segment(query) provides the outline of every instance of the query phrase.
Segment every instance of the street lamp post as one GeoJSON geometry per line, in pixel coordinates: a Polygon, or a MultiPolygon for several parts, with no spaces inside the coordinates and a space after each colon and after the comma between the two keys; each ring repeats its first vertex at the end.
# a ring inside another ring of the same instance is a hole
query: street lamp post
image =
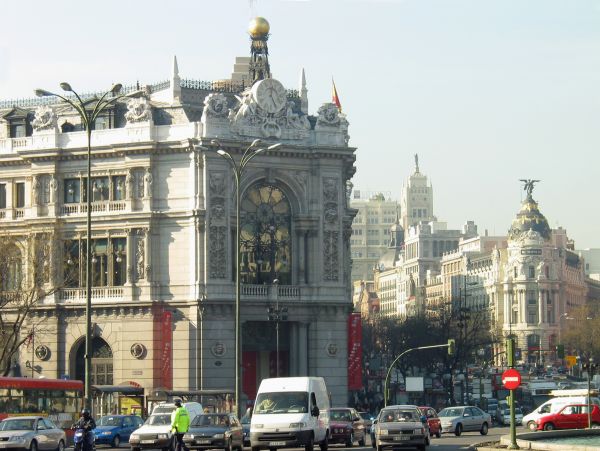
{"type": "Polygon", "coordinates": [[[111,89],[103,94],[91,111],[87,109],[84,102],[77,92],[73,90],[69,83],[64,82],[59,85],[64,91],[72,93],[76,99],[71,99],[67,97],[41,89],[36,89],[35,94],[39,97],[53,96],[60,99],[74,108],[80,117],[87,134],[87,166],[86,199],[87,218],[86,223],[87,234],[86,247],[86,300],[85,361],[85,407],[91,410],[91,356],[92,352],[91,295],[92,276],[91,271],[91,157],[91,139],[92,131],[95,127],[95,122],[101,113],[123,96],[119,95],[122,85],[118,83],[113,85],[111,89]],[[108,97],[109,93],[113,96],[108,97]]]}
{"type": "Polygon", "coordinates": [[[240,216],[241,207],[240,203],[241,199],[240,186],[241,179],[247,165],[256,155],[267,150],[273,150],[281,147],[281,142],[267,147],[257,147],[261,145],[261,140],[256,139],[245,149],[239,162],[236,162],[229,152],[225,151],[218,140],[214,139],[210,143],[218,148],[216,153],[225,159],[229,164],[234,176],[236,195],[236,269],[235,273],[236,279],[235,304],[235,391],[236,413],[240,419],[242,415],[241,406],[241,338],[240,315],[240,300],[241,290],[240,273],[241,251],[240,216]]]}
{"type": "Polygon", "coordinates": [[[279,279],[274,279],[272,288],[274,289],[275,302],[276,302],[275,308],[269,307],[268,310],[268,315],[269,321],[275,321],[276,337],[276,377],[279,377],[279,348],[280,350],[279,341],[279,322],[287,320],[287,314],[288,310],[287,307],[279,308],[279,302],[278,289],[279,279]]]}

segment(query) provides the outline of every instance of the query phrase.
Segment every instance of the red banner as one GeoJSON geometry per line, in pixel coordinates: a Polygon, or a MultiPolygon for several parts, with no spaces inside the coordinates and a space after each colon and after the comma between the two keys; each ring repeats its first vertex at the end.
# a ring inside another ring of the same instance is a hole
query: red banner
{"type": "Polygon", "coordinates": [[[172,356],[173,335],[172,337],[172,313],[169,311],[162,311],[160,319],[160,345],[158,350],[160,354],[160,372],[159,376],[160,380],[160,387],[167,389],[172,389],[173,385],[172,356]]]}
{"type": "Polygon", "coordinates": [[[362,326],[360,313],[351,313],[348,319],[348,390],[360,390],[363,388],[362,377],[362,326]]]}

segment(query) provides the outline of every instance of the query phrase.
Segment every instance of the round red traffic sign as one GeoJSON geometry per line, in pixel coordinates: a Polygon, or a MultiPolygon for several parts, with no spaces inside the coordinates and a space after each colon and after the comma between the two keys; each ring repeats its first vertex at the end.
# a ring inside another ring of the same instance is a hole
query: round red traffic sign
{"type": "Polygon", "coordinates": [[[517,389],[521,383],[521,376],[519,372],[514,369],[509,369],[502,373],[502,382],[505,388],[511,390],[517,389]]]}

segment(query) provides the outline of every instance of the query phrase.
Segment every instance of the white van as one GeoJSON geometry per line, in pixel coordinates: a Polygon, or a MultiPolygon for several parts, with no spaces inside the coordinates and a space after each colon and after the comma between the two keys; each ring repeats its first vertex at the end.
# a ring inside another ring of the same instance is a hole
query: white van
{"type": "MultiPolygon", "coordinates": [[[[522,417],[522,425],[533,431],[537,430],[537,422],[542,416],[557,412],[563,407],[570,404],[587,404],[587,390],[555,390],[550,393],[555,396],[554,397],[545,402],[528,414],[522,417]]],[[[591,404],[598,405],[600,406],[600,400],[595,396],[598,392],[591,392],[593,396],[590,397],[591,404]]]]}
{"type": "Polygon", "coordinates": [[[250,438],[252,451],[263,449],[275,450],[281,448],[292,448],[304,446],[305,451],[313,451],[315,444],[319,444],[321,451],[326,451],[328,447],[329,429],[329,414],[330,402],[324,379],[320,377],[290,377],[263,379],[258,390],[250,426],[250,438]]]}
{"type": "MultiPolygon", "coordinates": [[[[190,422],[198,415],[203,414],[203,408],[201,403],[195,402],[183,402],[181,406],[185,407],[189,414],[190,422]]],[[[161,402],[154,407],[152,411],[152,415],[158,414],[171,413],[176,409],[174,402],[161,402]]]]}

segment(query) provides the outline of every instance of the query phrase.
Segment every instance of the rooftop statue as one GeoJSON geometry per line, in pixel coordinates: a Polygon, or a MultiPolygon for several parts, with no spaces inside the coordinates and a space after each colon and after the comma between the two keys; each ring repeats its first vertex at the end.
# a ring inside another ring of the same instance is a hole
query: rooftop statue
{"type": "Polygon", "coordinates": [[[534,188],[535,183],[540,182],[540,180],[526,179],[520,179],[521,182],[524,182],[524,189],[527,193],[527,196],[530,197],[532,196],[532,192],[534,188]]]}

